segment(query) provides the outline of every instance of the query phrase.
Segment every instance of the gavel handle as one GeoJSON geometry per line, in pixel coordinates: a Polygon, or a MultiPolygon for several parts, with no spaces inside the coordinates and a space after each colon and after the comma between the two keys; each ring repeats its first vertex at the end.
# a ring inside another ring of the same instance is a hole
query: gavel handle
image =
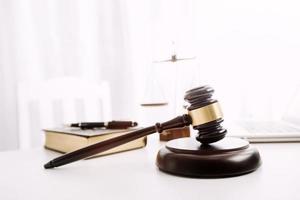
{"type": "Polygon", "coordinates": [[[44,168],[47,169],[57,167],[76,161],[86,158],[113,148],[129,142],[134,140],[151,134],[157,132],[161,132],[168,129],[182,127],[190,125],[192,121],[189,115],[182,115],[161,124],[156,122],[156,125],[152,126],[146,128],[131,132],[127,134],[116,137],[85,147],[63,155],[52,160],[44,165],[44,168]]]}

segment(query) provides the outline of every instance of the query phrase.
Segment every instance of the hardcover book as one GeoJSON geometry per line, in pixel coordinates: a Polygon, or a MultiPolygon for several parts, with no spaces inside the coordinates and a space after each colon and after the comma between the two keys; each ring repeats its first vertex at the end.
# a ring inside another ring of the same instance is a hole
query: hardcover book
{"type": "MultiPolygon", "coordinates": [[[[102,141],[125,134],[132,131],[137,130],[137,128],[119,129],[93,129],[83,130],[79,128],[63,127],[59,128],[49,129],[44,129],[45,135],[45,148],[63,153],[67,153],[102,141]]],[[[127,143],[106,151],[91,157],[106,155],[114,153],[126,151],[139,148],[145,147],[147,142],[147,137],[143,137],[127,143]]]]}

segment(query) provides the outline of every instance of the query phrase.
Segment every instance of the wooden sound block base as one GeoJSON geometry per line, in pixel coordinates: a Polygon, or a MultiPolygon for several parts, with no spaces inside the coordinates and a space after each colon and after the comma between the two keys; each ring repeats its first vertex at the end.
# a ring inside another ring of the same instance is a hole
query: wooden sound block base
{"type": "Polygon", "coordinates": [[[182,138],[169,141],[158,153],[156,163],[159,169],[165,172],[177,175],[192,177],[214,178],[229,177],[236,176],[252,172],[260,166],[261,162],[260,156],[258,150],[250,145],[247,141],[236,138],[227,137],[217,142],[207,145],[203,145],[193,138],[182,138]]]}

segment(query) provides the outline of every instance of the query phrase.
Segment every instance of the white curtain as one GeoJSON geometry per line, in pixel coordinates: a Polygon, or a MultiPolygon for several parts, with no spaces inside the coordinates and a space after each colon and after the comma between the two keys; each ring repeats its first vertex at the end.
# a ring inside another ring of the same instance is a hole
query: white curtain
{"type": "Polygon", "coordinates": [[[0,97],[0,121],[1,125],[0,136],[0,150],[18,148],[17,98],[16,91],[18,82],[47,80],[53,78],[67,76],[73,76],[97,82],[105,79],[110,83],[113,102],[113,116],[119,119],[126,118],[133,118],[134,114],[131,101],[134,95],[132,91],[134,80],[129,58],[130,50],[129,38],[127,26],[128,16],[124,1],[96,0],[41,0],[15,0],[11,1],[1,0],[0,5],[0,86],[1,90],[0,97]]]}
{"type": "Polygon", "coordinates": [[[44,80],[57,77],[72,76],[96,81],[107,80],[111,84],[113,112],[114,119],[140,119],[144,114],[140,106],[147,91],[147,80],[155,78],[161,91],[165,96],[171,108],[151,117],[152,120],[159,120],[176,114],[173,104],[176,99],[182,99],[183,93],[187,88],[202,84],[211,84],[216,90],[216,97],[222,104],[226,119],[271,119],[280,117],[294,88],[299,81],[300,25],[299,3],[295,0],[281,1],[263,0],[251,1],[222,0],[210,1],[178,0],[33,0],[0,0],[0,142],[0,150],[18,148],[16,93],[16,86],[21,81],[44,80]],[[180,57],[197,57],[191,62],[182,62],[157,65],[152,61],[168,59],[175,53],[180,57]]]}

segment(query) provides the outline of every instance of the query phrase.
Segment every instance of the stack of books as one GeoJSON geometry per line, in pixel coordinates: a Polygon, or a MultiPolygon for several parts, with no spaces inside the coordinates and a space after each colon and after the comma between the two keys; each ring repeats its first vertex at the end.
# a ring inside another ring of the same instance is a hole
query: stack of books
{"type": "MultiPolygon", "coordinates": [[[[129,132],[137,130],[137,128],[119,129],[103,129],[105,128],[83,130],[79,128],[67,127],[62,127],[60,128],[48,129],[44,129],[45,135],[45,148],[63,153],[67,153],[90,145],[122,135],[129,133],[129,132]]],[[[145,147],[147,143],[147,138],[143,137],[127,143],[106,151],[98,154],[92,157],[105,155],[120,152],[126,151],[139,148],[145,147]]]]}

